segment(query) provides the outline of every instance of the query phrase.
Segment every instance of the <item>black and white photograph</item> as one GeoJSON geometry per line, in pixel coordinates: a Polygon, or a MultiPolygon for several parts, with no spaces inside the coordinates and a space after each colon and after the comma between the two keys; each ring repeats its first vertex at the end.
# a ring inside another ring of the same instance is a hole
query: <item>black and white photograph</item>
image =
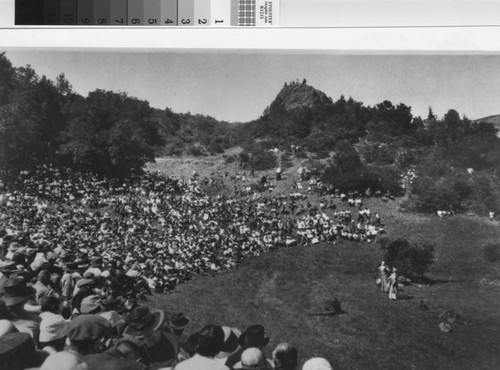
{"type": "Polygon", "coordinates": [[[269,369],[291,370],[396,369],[500,369],[500,315],[500,54],[492,52],[440,52],[295,50],[24,48],[0,49],[0,369],[84,370],[141,369],[198,370],[269,369]]]}

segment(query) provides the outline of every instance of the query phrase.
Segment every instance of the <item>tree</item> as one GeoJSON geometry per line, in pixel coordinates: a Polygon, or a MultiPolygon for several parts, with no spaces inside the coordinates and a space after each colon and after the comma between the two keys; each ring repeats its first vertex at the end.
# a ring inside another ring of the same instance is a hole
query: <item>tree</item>
{"type": "Polygon", "coordinates": [[[352,172],[358,170],[362,166],[360,157],[354,147],[349,141],[345,140],[341,140],[336,144],[335,149],[335,165],[339,172],[352,172]]]}
{"type": "Polygon", "coordinates": [[[5,56],[5,52],[0,54],[0,106],[7,104],[9,98],[9,94],[10,94],[14,87],[15,71],[11,63],[5,56]]]}
{"type": "Polygon", "coordinates": [[[395,240],[391,240],[388,238],[382,238],[378,240],[381,248],[384,252],[383,260],[389,265],[397,268],[400,274],[409,278],[415,278],[422,279],[434,261],[434,245],[427,243],[421,245],[415,244],[411,244],[407,239],[401,238],[395,240]]]}
{"type": "Polygon", "coordinates": [[[98,172],[108,175],[114,175],[121,176],[140,171],[146,162],[154,160],[155,147],[163,143],[158,134],[158,126],[148,102],[127,96],[127,94],[101,90],[97,90],[89,94],[80,110],[72,120],[66,132],[66,141],[60,151],[75,167],[98,172]]]}

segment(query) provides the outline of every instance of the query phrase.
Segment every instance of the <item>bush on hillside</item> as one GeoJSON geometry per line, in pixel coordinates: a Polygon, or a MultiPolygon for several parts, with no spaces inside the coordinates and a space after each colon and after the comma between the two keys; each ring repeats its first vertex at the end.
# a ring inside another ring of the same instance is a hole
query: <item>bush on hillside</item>
{"type": "Polygon", "coordinates": [[[410,278],[417,278],[421,279],[434,262],[434,246],[431,244],[425,243],[421,245],[416,244],[412,244],[407,240],[402,238],[394,240],[390,240],[389,238],[382,238],[378,241],[384,253],[383,259],[388,266],[396,267],[401,275],[410,278]]]}
{"type": "Polygon", "coordinates": [[[189,155],[196,156],[206,156],[206,152],[205,152],[204,148],[198,145],[190,144],[187,148],[187,152],[189,155]]]}

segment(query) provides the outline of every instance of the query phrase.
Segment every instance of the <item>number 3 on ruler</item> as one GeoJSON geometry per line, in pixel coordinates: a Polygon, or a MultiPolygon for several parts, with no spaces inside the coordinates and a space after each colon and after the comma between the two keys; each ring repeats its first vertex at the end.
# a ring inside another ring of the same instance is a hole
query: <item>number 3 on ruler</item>
{"type": "Polygon", "coordinates": [[[181,22],[183,24],[190,24],[191,22],[191,20],[189,19],[182,19],[181,22]]]}

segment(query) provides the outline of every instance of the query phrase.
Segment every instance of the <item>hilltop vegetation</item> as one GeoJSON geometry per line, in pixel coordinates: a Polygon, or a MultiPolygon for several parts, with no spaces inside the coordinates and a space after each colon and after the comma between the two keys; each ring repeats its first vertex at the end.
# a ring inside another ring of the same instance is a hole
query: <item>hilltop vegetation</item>
{"type": "Polygon", "coordinates": [[[500,177],[500,141],[494,124],[481,120],[473,122],[452,109],[441,118],[436,117],[430,108],[427,118],[413,116],[409,105],[384,101],[371,107],[342,95],[336,102],[304,81],[287,82],[258,119],[244,123],[219,122],[212,117],[174,112],[168,107],[162,110],[152,108],[147,101],[112,91],[95,90],[84,97],[72,91],[71,85],[62,74],[54,81],[38,76],[30,66],[15,68],[3,53],[0,58],[0,162],[3,176],[48,162],[113,176],[124,176],[142,171],[145,164],[160,156],[206,156],[226,153],[229,148],[241,147],[239,154],[226,155],[228,161],[237,162],[247,169],[264,170],[287,164],[292,157],[299,158],[321,159],[324,165],[317,169],[323,180],[339,190],[388,191],[395,195],[408,195],[404,208],[424,212],[433,212],[439,209],[455,211],[471,210],[482,214],[490,210],[500,211],[500,191],[497,185],[500,177]],[[269,150],[275,148],[279,149],[279,156],[269,150]]]}

